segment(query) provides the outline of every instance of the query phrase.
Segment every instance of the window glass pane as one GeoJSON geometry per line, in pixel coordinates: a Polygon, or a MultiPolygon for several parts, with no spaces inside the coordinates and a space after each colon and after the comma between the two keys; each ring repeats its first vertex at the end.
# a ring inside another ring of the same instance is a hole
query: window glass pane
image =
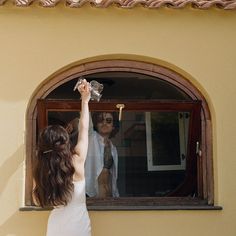
{"type": "Polygon", "coordinates": [[[66,127],[67,124],[73,120],[73,119],[78,118],[80,113],[77,111],[48,111],[48,125],[63,125],[61,126],[66,127]]]}
{"type": "MultiPolygon", "coordinates": [[[[186,168],[186,162],[188,135],[188,129],[190,112],[168,112],[154,111],[150,112],[136,111],[125,111],[122,116],[122,120],[120,123],[119,132],[112,138],[112,142],[117,149],[118,155],[118,177],[117,184],[120,197],[142,197],[165,196],[169,194],[184,181],[186,168]]],[[[70,124],[74,124],[73,131],[78,127],[79,111],[48,111],[48,124],[59,124],[66,128],[69,122],[74,121],[70,124]]],[[[70,133],[72,144],[76,141],[77,133],[72,132],[70,133]]]]}
{"type": "Polygon", "coordinates": [[[182,183],[185,177],[186,150],[189,113],[179,112],[126,112],[123,113],[120,131],[115,138],[114,142],[117,146],[119,158],[119,173],[118,184],[120,196],[165,196],[173,191],[178,186],[182,183]],[[183,123],[183,116],[187,117],[183,123]]]}
{"type": "MultiPolygon", "coordinates": [[[[137,100],[150,99],[159,99],[178,100],[182,100],[189,101],[192,99],[177,87],[165,81],[160,78],[150,76],[138,73],[126,72],[104,72],[102,73],[91,74],[84,77],[89,81],[96,80],[104,85],[104,88],[102,94],[102,100],[107,99],[118,99],[123,100],[127,99],[131,100],[133,99],[137,100]]],[[[72,92],[74,87],[77,82],[78,78],[72,80],[61,85],[57,88],[52,91],[47,97],[51,99],[79,99],[79,92],[72,92]]]]}
{"type": "Polygon", "coordinates": [[[187,150],[188,135],[189,117],[189,112],[147,112],[146,115],[147,132],[148,160],[148,170],[174,170],[185,169],[187,150]]]}

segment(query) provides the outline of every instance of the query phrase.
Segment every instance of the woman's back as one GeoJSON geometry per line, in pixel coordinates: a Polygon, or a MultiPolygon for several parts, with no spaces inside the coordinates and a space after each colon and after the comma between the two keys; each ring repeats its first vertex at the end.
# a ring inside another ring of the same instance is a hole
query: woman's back
{"type": "Polygon", "coordinates": [[[35,185],[33,194],[36,205],[43,207],[54,206],[55,208],[50,214],[48,222],[47,236],[87,236],[91,235],[90,231],[90,222],[86,206],[84,171],[84,164],[87,152],[88,146],[89,109],[88,104],[90,97],[90,84],[84,79],[78,88],[81,95],[81,106],[78,137],[75,147],[71,147],[69,135],[66,129],[59,125],[50,125],[46,127],[41,131],[38,142],[38,150],[34,170],[34,177],[35,185]],[[72,182],[78,179],[83,179],[80,181],[72,182]]]}
{"type": "Polygon", "coordinates": [[[62,206],[54,209],[51,213],[48,220],[47,236],[90,236],[91,234],[90,220],[88,214],[86,206],[85,187],[85,181],[84,179],[80,181],[74,182],[74,190],[71,201],[65,206],[62,206]]]}

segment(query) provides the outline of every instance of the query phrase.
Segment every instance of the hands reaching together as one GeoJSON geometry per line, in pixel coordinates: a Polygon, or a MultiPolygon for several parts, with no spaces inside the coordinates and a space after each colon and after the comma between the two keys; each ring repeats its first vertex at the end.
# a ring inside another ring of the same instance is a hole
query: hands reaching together
{"type": "Polygon", "coordinates": [[[85,80],[87,79],[83,79],[77,88],[79,92],[81,95],[81,97],[82,101],[89,102],[89,101],[91,97],[91,92],[90,83],[85,80]]]}

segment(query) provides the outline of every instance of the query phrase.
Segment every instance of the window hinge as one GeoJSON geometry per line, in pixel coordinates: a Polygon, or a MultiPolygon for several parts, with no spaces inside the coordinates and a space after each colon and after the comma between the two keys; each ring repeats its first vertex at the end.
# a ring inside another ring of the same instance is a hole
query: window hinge
{"type": "Polygon", "coordinates": [[[200,144],[197,140],[196,145],[196,153],[200,158],[202,154],[202,152],[200,148],[200,144]]]}

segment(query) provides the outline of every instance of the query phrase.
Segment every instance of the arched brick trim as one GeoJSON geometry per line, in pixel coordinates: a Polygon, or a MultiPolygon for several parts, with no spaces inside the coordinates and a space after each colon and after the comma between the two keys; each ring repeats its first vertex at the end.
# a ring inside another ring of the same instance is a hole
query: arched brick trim
{"type": "Polygon", "coordinates": [[[78,77],[100,72],[119,71],[140,73],[160,78],[176,86],[190,96],[194,100],[198,100],[202,101],[202,110],[201,114],[202,124],[202,147],[201,145],[202,152],[202,156],[200,157],[199,164],[201,167],[203,179],[202,188],[203,192],[202,194],[204,198],[208,200],[208,204],[213,204],[214,197],[213,192],[213,171],[212,148],[212,126],[209,108],[206,100],[200,91],[188,80],[181,75],[174,71],[165,67],[151,63],[131,60],[102,60],[96,61],[88,62],[72,67],[54,75],[43,83],[41,87],[36,91],[29,104],[26,116],[26,180],[25,203],[26,206],[32,205],[31,191],[32,189],[32,165],[33,151],[35,150],[36,140],[35,134],[36,132],[36,121],[37,113],[36,104],[38,99],[45,98],[49,93],[62,84],[78,77]]]}

